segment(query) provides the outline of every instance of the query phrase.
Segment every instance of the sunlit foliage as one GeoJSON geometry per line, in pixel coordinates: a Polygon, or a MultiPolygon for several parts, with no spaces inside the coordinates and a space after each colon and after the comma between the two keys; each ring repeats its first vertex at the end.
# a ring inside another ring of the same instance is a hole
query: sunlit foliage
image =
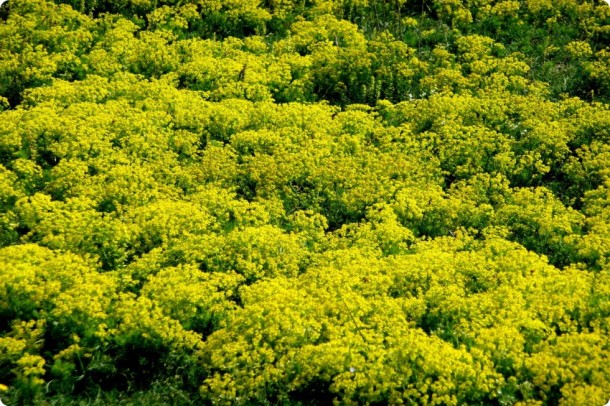
{"type": "Polygon", "coordinates": [[[181,0],[11,0],[0,10],[0,397],[9,404],[250,404],[603,405],[610,397],[610,7],[601,1],[393,0],[181,0]]]}

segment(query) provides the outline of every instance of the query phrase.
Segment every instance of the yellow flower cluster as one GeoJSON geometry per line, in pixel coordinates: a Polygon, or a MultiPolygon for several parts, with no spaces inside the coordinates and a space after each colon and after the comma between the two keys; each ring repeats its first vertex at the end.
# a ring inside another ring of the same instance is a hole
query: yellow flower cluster
{"type": "Polygon", "coordinates": [[[182,0],[78,1],[16,0],[0,10],[0,392],[14,404],[114,403],[153,404],[279,404],[566,405],[603,404],[610,396],[610,92],[609,7],[575,1],[433,0],[415,4],[402,0],[182,0]]]}

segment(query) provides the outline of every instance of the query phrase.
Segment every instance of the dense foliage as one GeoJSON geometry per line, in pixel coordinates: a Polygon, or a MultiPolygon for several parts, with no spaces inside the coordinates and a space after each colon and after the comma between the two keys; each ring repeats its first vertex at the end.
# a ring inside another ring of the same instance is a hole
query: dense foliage
{"type": "Polygon", "coordinates": [[[252,404],[603,405],[610,397],[610,8],[600,0],[238,0],[11,0],[0,9],[0,397],[9,404],[142,404],[252,404]]]}

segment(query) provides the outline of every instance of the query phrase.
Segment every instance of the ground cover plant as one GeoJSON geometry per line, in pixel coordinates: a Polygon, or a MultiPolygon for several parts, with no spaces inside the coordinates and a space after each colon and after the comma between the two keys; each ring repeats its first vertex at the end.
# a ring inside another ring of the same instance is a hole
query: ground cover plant
{"type": "Polygon", "coordinates": [[[182,0],[10,0],[0,8],[0,398],[10,405],[325,405],[329,404],[482,405],[603,405],[610,397],[610,8],[602,0],[182,0]]]}

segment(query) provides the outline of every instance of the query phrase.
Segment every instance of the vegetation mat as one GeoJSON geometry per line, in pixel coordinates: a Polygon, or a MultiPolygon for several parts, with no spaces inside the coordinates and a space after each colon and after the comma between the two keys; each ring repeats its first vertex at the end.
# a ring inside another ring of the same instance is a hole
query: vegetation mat
{"type": "Polygon", "coordinates": [[[603,405],[610,397],[610,7],[600,0],[10,0],[0,7],[0,397],[10,405],[382,405],[603,405]]]}

